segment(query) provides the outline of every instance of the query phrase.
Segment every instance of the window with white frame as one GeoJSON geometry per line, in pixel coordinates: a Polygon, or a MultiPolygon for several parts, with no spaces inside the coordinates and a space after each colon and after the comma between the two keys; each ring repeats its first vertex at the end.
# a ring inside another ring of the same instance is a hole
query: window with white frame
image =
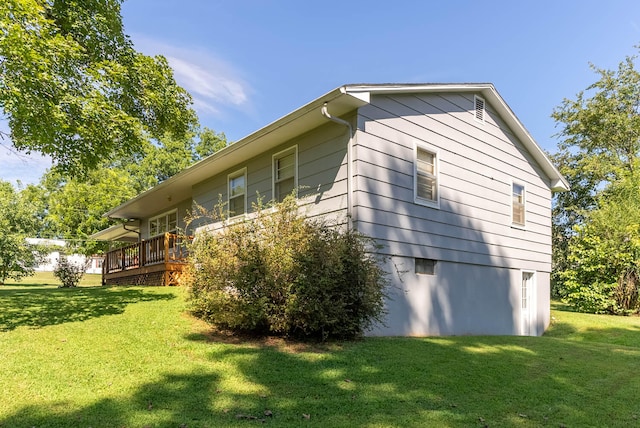
{"type": "Polygon", "coordinates": [[[437,205],[439,200],[438,169],[438,156],[437,152],[417,145],[415,149],[414,176],[414,194],[416,203],[421,203],[431,205],[437,205]]]}
{"type": "Polygon", "coordinates": [[[525,203],[526,200],[525,195],[525,186],[516,182],[512,182],[512,224],[519,226],[525,226],[525,214],[526,210],[525,203]]]}
{"type": "Polygon", "coordinates": [[[281,202],[285,197],[293,192],[297,187],[297,145],[281,152],[277,153],[273,156],[273,192],[274,200],[281,202]]]}
{"type": "Polygon", "coordinates": [[[162,234],[168,232],[175,232],[177,228],[177,210],[174,210],[155,217],[154,217],[149,220],[149,236],[151,237],[162,234]]]}
{"type": "Polygon", "coordinates": [[[228,176],[228,209],[229,217],[232,217],[245,214],[246,212],[246,169],[243,169],[228,176]]]}

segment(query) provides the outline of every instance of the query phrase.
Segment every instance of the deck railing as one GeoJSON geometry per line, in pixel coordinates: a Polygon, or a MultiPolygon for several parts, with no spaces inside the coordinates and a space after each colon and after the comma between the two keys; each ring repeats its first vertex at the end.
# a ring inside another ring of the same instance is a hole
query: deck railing
{"type": "Polygon", "coordinates": [[[186,263],[187,253],[186,243],[183,237],[172,233],[165,233],[140,242],[113,250],[106,253],[103,265],[105,274],[127,270],[140,268],[146,266],[162,263],[186,263]]]}

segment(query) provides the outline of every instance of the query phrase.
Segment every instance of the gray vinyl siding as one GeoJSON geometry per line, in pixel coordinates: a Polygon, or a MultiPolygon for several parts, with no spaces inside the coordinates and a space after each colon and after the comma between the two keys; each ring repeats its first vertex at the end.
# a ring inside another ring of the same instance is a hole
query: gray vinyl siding
{"type": "Polygon", "coordinates": [[[442,95],[426,94],[378,96],[372,97],[371,104],[359,109],[356,151],[357,157],[355,195],[358,230],[377,239],[388,255],[426,258],[479,265],[550,272],[551,259],[550,182],[524,147],[486,102],[485,123],[474,120],[474,101],[472,93],[442,95]],[[413,176],[414,148],[415,144],[438,150],[440,205],[434,208],[414,203],[413,176]],[[526,186],[526,225],[523,230],[511,226],[511,184],[513,180],[526,186]]]}
{"type": "MultiPolygon", "coordinates": [[[[347,172],[346,159],[348,136],[346,128],[329,122],[327,124],[310,131],[294,139],[284,142],[277,147],[225,170],[215,174],[209,179],[193,186],[193,202],[209,210],[220,202],[227,202],[227,175],[246,167],[247,175],[247,212],[252,212],[252,205],[257,202],[259,194],[265,204],[273,198],[272,158],[274,154],[297,145],[298,157],[298,176],[299,196],[310,216],[323,215],[337,222],[344,222],[346,218],[347,198],[347,172]]],[[[202,222],[194,226],[202,226],[202,222]]]]}

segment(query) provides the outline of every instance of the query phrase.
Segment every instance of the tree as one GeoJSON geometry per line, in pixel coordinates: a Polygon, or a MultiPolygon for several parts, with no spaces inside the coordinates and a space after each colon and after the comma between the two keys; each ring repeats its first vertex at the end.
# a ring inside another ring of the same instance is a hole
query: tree
{"type": "Polygon", "coordinates": [[[594,177],[605,183],[617,180],[623,171],[634,171],[640,150],[640,74],[634,67],[635,56],[630,56],[619,64],[618,70],[614,71],[601,69],[591,65],[592,69],[601,76],[599,80],[577,95],[576,100],[565,99],[560,107],[553,112],[552,117],[563,126],[559,135],[565,139],[559,146],[561,150],[575,151],[582,156],[583,168],[589,168],[594,177]]]}
{"type": "Polygon", "coordinates": [[[26,239],[37,230],[37,222],[32,214],[33,208],[28,202],[21,200],[18,193],[9,182],[0,180],[0,232],[0,280],[1,285],[8,279],[18,279],[33,274],[35,267],[45,253],[45,249],[28,243],[26,239]]]}
{"type": "Polygon", "coordinates": [[[616,70],[606,70],[590,65],[600,79],[577,95],[575,100],[566,99],[551,115],[562,128],[559,134],[564,140],[559,144],[560,152],[553,156],[571,186],[571,192],[557,194],[554,200],[553,219],[554,253],[554,292],[583,310],[620,312],[617,308],[629,308],[626,302],[634,292],[626,287],[637,283],[625,276],[640,254],[636,252],[634,245],[638,229],[635,225],[640,219],[633,215],[621,215],[626,210],[633,209],[637,195],[629,190],[629,183],[638,183],[637,176],[640,163],[640,74],[635,68],[636,57],[632,56],[621,62],[616,70]]]}
{"type": "Polygon", "coordinates": [[[224,133],[217,133],[210,128],[204,127],[199,135],[199,142],[194,146],[193,161],[198,161],[224,148],[229,144],[224,133]]]}
{"type": "Polygon", "coordinates": [[[143,191],[162,182],[185,169],[197,161],[225,147],[227,143],[224,133],[218,133],[206,127],[198,133],[198,142],[195,135],[191,134],[185,138],[176,138],[170,134],[165,134],[158,142],[150,142],[145,146],[144,157],[137,162],[131,162],[125,168],[138,178],[139,183],[145,183],[145,187],[138,191],[143,191]]]}
{"type": "Polygon", "coordinates": [[[88,239],[91,235],[115,223],[113,220],[103,217],[104,213],[186,168],[201,157],[198,151],[214,150],[227,145],[223,135],[205,128],[197,142],[192,133],[188,138],[178,139],[167,133],[159,142],[145,141],[142,155],[131,155],[112,162],[104,162],[97,168],[89,172],[82,178],[68,178],[55,169],[48,171],[41,180],[38,186],[30,186],[23,190],[24,197],[33,201],[34,212],[40,220],[39,235],[66,239],[74,251],[87,255],[97,253],[105,249],[105,243],[97,242],[88,239]]]}
{"type": "Polygon", "coordinates": [[[106,212],[136,195],[135,182],[131,176],[122,170],[99,168],[88,173],[84,180],[72,179],[65,179],[55,171],[51,171],[47,177],[49,189],[45,191],[47,201],[46,218],[47,235],[67,239],[73,251],[88,255],[97,253],[105,249],[103,244],[90,240],[90,235],[111,225],[113,221],[103,216],[106,212]]]}
{"type": "Polygon", "coordinates": [[[124,33],[120,11],[121,0],[5,0],[0,8],[0,106],[8,119],[11,141],[16,149],[27,152],[36,151],[50,155],[62,171],[69,175],[83,175],[106,160],[138,153],[149,137],[159,139],[168,132],[181,139],[192,130],[197,121],[189,94],[175,82],[172,70],[163,56],[149,57],[135,51],[129,38],[124,33]]]}
{"type": "Polygon", "coordinates": [[[567,268],[560,272],[564,287],[563,292],[564,300],[581,311],[600,313],[625,314],[635,311],[639,308],[640,264],[640,173],[630,174],[611,185],[599,195],[597,208],[586,213],[583,223],[575,228],[575,234],[569,241],[567,247],[567,268]]]}

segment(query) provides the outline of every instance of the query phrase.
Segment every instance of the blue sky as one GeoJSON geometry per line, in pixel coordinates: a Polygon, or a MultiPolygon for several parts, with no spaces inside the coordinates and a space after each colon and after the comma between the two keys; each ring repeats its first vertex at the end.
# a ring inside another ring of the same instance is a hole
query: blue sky
{"type": "MultiPolygon", "coordinates": [[[[594,1],[590,0],[430,1],[343,1],[195,0],[127,0],[122,9],[125,28],[137,49],[147,54],[164,54],[174,69],[176,80],[191,93],[202,125],[225,133],[230,141],[237,140],[331,90],[345,83],[492,82],[541,147],[553,153],[557,144],[555,123],[549,116],[555,107],[595,81],[597,77],[589,67],[589,61],[602,68],[613,68],[628,55],[637,53],[634,45],[640,44],[640,2],[633,0],[594,1]]],[[[50,162],[46,158],[18,156],[7,149],[8,141],[0,141],[0,179],[36,182],[50,162]]]]}

